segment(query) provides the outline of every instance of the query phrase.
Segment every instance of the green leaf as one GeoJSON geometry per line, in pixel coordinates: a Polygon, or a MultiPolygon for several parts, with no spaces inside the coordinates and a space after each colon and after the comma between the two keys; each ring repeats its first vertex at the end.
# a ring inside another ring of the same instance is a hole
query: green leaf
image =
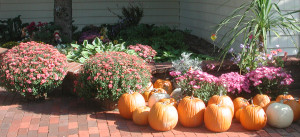
{"type": "Polygon", "coordinates": [[[77,44],[71,44],[71,46],[75,48],[79,48],[81,46],[77,44]]]}
{"type": "Polygon", "coordinates": [[[82,63],[84,63],[87,59],[88,58],[81,57],[80,59],[79,57],[79,62],[82,63]]]}
{"type": "Polygon", "coordinates": [[[82,51],[81,54],[84,58],[89,58],[90,54],[91,56],[90,52],[86,51],[82,51]]]}
{"type": "Polygon", "coordinates": [[[86,47],[88,49],[93,50],[95,47],[92,45],[91,44],[87,44],[86,47]]]}

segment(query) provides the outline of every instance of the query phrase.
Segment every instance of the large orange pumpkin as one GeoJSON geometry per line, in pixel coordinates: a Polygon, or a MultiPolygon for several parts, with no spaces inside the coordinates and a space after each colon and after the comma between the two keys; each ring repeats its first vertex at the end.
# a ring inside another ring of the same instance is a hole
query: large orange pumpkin
{"type": "Polygon", "coordinates": [[[256,105],[261,106],[263,108],[268,104],[270,103],[270,99],[269,96],[262,94],[257,94],[253,99],[253,104],[256,105]]]}
{"type": "Polygon", "coordinates": [[[145,106],[137,108],[136,108],[134,112],[133,113],[133,117],[132,115],[133,119],[133,122],[138,125],[148,125],[148,117],[150,110],[150,108],[145,106]]]}
{"type": "Polygon", "coordinates": [[[173,90],[172,84],[170,80],[166,79],[167,80],[157,79],[155,82],[153,87],[156,88],[161,88],[165,90],[165,92],[166,90],[168,94],[171,94],[173,90]]]}
{"type": "MultiPolygon", "coordinates": [[[[286,95],[285,94],[277,96],[276,101],[279,102],[281,100],[289,99],[292,100],[295,98],[291,95],[286,95]]],[[[284,100],[284,102],[285,102],[285,101],[284,100]]]]}
{"type": "Polygon", "coordinates": [[[120,115],[124,118],[128,119],[132,119],[132,114],[135,109],[139,107],[144,106],[146,105],[143,97],[140,93],[136,92],[129,92],[131,93],[126,93],[121,96],[118,102],[118,107],[120,115]]]}
{"type": "Polygon", "coordinates": [[[267,122],[267,116],[265,112],[261,106],[256,105],[252,104],[253,105],[249,105],[242,109],[240,113],[240,121],[243,127],[248,130],[259,130],[265,127],[265,126],[267,122]]]}
{"type": "Polygon", "coordinates": [[[233,100],[234,108],[234,114],[236,114],[236,111],[241,108],[249,105],[249,104],[248,100],[247,100],[242,97],[238,97],[233,100]]]}
{"type": "Polygon", "coordinates": [[[300,118],[300,105],[297,101],[293,100],[288,100],[285,102],[283,103],[288,105],[292,108],[294,115],[294,121],[293,119],[294,122],[299,120],[300,118]]]}
{"type": "Polygon", "coordinates": [[[177,109],[178,108],[178,104],[176,100],[173,98],[165,98],[161,99],[157,102],[166,102],[171,104],[177,109]]]}
{"type": "Polygon", "coordinates": [[[148,118],[149,124],[153,129],[160,131],[167,131],[172,129],[177,125],[178,119],[178,113],[176,109],[172,104],[165,102],[156,102],[150,110],[148,118]]]}
{"type": "Polygon", "coordinates": [[[277,101],[272,101],[270,102],[263,108],[265,112],[266,112],[269,105],[273,103],[277,103],[277,101]]]}
{"type": "Polygon", "coordinates": [[[154,88],[150,93],[148,99],[152,96],[150,95],[153,95],[155,93],[167,93],[167,91],[161,88],[154,88]]]}
{"type": "Polygon", "coordinates": [[[230,128],[232,121],[232,116],[233,112],[231,112],[231,108],[225,105],[218,104],[209,104],[205,110],[204,117],[204,121],[206,128],[212,131],[217,132],[222,132],[226,131],[230,128]]]}
{"type": "Polygon", "coordinates": [[[234,105],[230,97],[225,95],[219,95],[221,96],[217,95],[213,95],[215,96],[212,96],[209,100],[207,105],[213,104],[217,104],[221,103],[221,105],[223,105],[227,106],[231,109],[232,115],[233,118],[234,114],[234,105]]]}
{"type": "Polygon", "coordinates": [[[204,103],[201,99],[187,96],[181,100],[178,106],[178,111],[179,121],[183,126],[188,127],[193,127],[200,126],[203,122],[205,108],[205,104],[204,103]]]}

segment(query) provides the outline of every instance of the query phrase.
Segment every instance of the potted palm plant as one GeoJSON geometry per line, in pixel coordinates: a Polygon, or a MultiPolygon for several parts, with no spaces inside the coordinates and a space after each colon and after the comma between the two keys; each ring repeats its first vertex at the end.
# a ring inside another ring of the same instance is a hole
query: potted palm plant
{"type": "MultiPolygon", "coordinates": [[[[225,56],[231,48],[234,43],[238,38],[243,37],[243,45],[248,45],[243,47],[238,65],[242,70],[246,70],[245,67],[249,72],[257,67],[256,61],[253,61],[257,55],[262,53],[266,53],[268,45],[267,40],[267,36],[272,32],[278,37],[280,37],[279,30],[288,35],[292,35],[296,32],[300,32],[300,28],[299,26],[300,22],[295,19],[292,15],[296,13],[300,12],[300,10],[285,13],[281,11],[277,3],[272,2],[272,0],[253,0],[249,2],[244,4],[243,4],[232,12],[231,14],[219,23],[216,27],[215,32],[211,38],[215,38],[219,31],[225,28],[225,26],[233,27],[224,34],[220,41],[221,45],[220,46],[224,49],[221,55],[221,59],[224,60],[225,56]]],[[[294,40],[292,40],[294,43],[295,44],[294,40]]]]}

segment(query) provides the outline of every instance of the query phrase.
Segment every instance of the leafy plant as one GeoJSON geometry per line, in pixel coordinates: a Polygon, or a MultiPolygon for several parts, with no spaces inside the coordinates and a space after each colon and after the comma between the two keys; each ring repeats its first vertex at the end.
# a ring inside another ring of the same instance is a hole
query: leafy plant
{"type": "Polygon", "coordinates": [[[198,70],[202,70],[201,66],[202,62],[198,58],[192,59],[189,57],[193,54],[192,53],[188,53],[184,52],[181,54],[181,58],[180,58],[176,60],[172,61],[172,66],[174,69],[173,73],[174,72],[178,72],[177,73],[179,72],[184,74],[184,73],[188,72],[189,69],[198,70]]]}
{"type": "MultiPolygon", "coordinates": [[[[233,49],[230,49],[229,52],[232,53],[233,58],[232,59],[233,62],[238,65],[242,73],[243,72],[249,72],[252,70],[254,70],[259,67],[266,66],[284,67],[284,63],[281,57],[279,56],[278,55],[279,52],[282,52],[282,49],[279,48],[274,50],[271,50],[270,53],[259,52],[259,48],[254,51],[256,56],[253,61],[253,59],[252,56],[246,56],[246,54],[250,52],[250,48],[249,45],[244,46],[246,45],[241,44],[240,46],[242,50],[240,53],[234,54],[232,52],[233,49]],[[244,57],[243,62],[241,58],[243,55],[244,57]]],[[[278,47],[279,47],[279,45],[275,45],[278,47]]]]}
{"type": "Polygon", "coordinates": [[[84,40],[82,45],[75,44],[71,44],[71,45],[73,48],[67,55],[68,60],[78,62],[83,63],[92,56],[96,54],[97,53],[102,53],[108,51],[116,51],[125,52],[132,55],[136,55],[136,52],[133,50],[129,50],[125,48],[124,43],[114,45],[112,42],[104,43],[97,37],[94,40],[90,45],[87,40],[84,40]]]}
{"type": "Polygon", "coordinates": [[[51,45],[38,43],[33,41],[25,43],[22,43],[18,46],[16,46],[4,53],[0,59],[0,86],[4,87],[9,91],[21,92],[20,94],[30,99],[31,97],[36,98],[42,98],[46,96],[48,92],[52,91],[52,90],[60,85],[67,72],[66,71],[67,61],[66,57],[51,45]]]}
{"type": "Polygon", "coordinates": [[[111,31],[110,35],[111,37],[115,37],[119,35],[120,31],[129,27],[138,25],[144,15],[143,9],[140,4],[138,4],[134,2],[130,2],[128,7],[122,7],[122,15],[119,15],[114,12],[113,12],[109,9],[110,13],[111,12],[119,18],[118,24],[117,22],[115,25],[110,26],[111,31]]]}
{"type": "Polygon", "coordinates": [[[5,48],[11,49],[13,47],[19,45],[19,42],[11,41],[6,43],[5,43],[2,45],[0,47],[5,48]]]}
{"type": "MultiPolygon", "coordinates": [[[[233,13],[218,24],[215,34],[218,34],[218,32],[226,27],[230,26],[231,29],[225,33],[220,41],[222,43],[221,45],[224,49],[222,53],[222,57],[223,59],[230,48],[239,37],[242,37],[244,42],[243,45],[249,44],[249,49],[246,51],[245,49],[245,54],[242,54],[241,59],[239,66],[243,66],[246,58],[254,60],[258,53],[257,50],[260,52],[266,53],[268,45],[267,42],[267,35],[272,32],[278,36],[276,37],[280,37],[279,33],[280,29],[285,34],[291,35],[291,32],[300,32],[299,22],[292,15],[292,14],[300,12],[300,10],[284,13],[280,9],[277,4],[272,2],[272,0],[251,0],[251,2],[242,5],[232,12],[233,13]]],[[[252,64],[247,64],[251,69],[254,64],[250,63],[252,64]]]]}
{"type": "Polygon", "coordinates": [[[0,44],[3,43],[5,43],[11,41],[19,41],[23,38],[21,38],[22,33],[22,29],[24,25],[21,20],[20,15],[14,18],[10,18],[6,20],[0,20],[0,44]]]}
{"type": "Polygon", "coordinates": [[[145,64],[144,60],[134,55],[130,55],[126,53],[122,52],[116,52],[106,51],[108,52],[99,53],[84,63],[83,69],[79,75],[79,80],[74,82],[76,87],[75,92],[80,96],[86,98],[96,98],[101,100],[105,100],[105,99],[114,101],[118,100],[121,95],[128,92],[133,91],[138,92],[142,92],[149,82],[151,77],[150,68],[145,64]]]}

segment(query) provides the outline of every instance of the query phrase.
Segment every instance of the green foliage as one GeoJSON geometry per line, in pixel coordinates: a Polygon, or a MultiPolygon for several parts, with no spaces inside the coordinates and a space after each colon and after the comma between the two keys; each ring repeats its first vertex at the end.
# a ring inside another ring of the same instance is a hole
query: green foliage
{"type": "Polygon", "coordinates": [[[95,39],[90,45],[87,40],[84,41],[82,45],[75,44],[71,44],[71,45],[73,48],[67,55],[68,60],[78,62],[83,63],[92,56],[96,54],[97,53],[102,53],[108,51],[116,51],[125,52],[132,55],[136,55],[135,51],[133,50],[129,50],[125,48],[124,43],[114,45],[112,42],[104,43],[98,38],[95,38],[95,39]]]}
{"type": "Polygon", "coordinates": [[[140,24],[140,25],[132,27],[126,29],[121,31],[118,38],[126,42],[126,45],[134,45],[138,43],[141,44],[146,45],[150,45],[154,50],[158,52],[155,58],[153,58],[157,61],[170,61],[179,58],[181,53],[188,50],[188,46],[184,43],[184,35],[182,32],[174,30],[166,26],[160,26],[160,27],[152,25],[140,24]]]}
{"type": "MultiPolygon", "coordinates": [[[[245,45],[249,44],[249,49],[246,53],[241,56],[240,66],[244,65],[244,60],[247,58],[255,58],[257,55],[257,51],[266,53],[266,50],[268,46],[267,41],[267,35],[272,32],[279,37],[279,30],[288,35],[292,35],[292,32],[300,32],[299,22],[292,16],[292,14],[300,12],[300,10],[291,12],[284,13],[279,9],[278,5],[270,0],[251,0],[251,2],[243,4],[235,10],[234,10],[232,14],[224,19],[216,28],[216,35],[223,28],[230,26],[232,28],[223,35],[220,41],[223,44],[219,45],[224,48],[222,56],[223,60],[230,47],[234,44],[235,40],[242,36],[244,44],[245,45]]],[[[249,64],[251,69],[251,64],[249,64]]]]}
{"type": "Polygon", "coordinates": [[[10,18],[6,20],[0,20],[0,44],[3,43],[5,43],[9,41],[20,41],[22,39],[21,37],[23,25],[21,20],[20,15],[14,18],[10,18]]]}
{"type": "Polygon", "coordinates": [[[94,98],[102,100],[107,100],[117,101],[121,95],[127,92],[131,91],[142,92],[149,82],[151,77],[150,68],[146,64],[144,60],[134,55],[130,55],[123,52],[116,52],[106,51],[108,52],[99,53],[84,63],[83,70],[80,72],[78,81],[75,81],[75,91],[80,97],[89,98],[94,98]]]}
{"type": "Polygon", "coordinates": [[[55,26],[53,22],[49,22],[51,23],[48,23],[38,28],[37,32],[36,30],[33,36],[32,40],[37,41],[41,41],[48,44],[56,44],[54,37],[54,32],[58,30],[62,30],[60,29],[62,28],[56,25],[55,26]]]}
{"type": "Polygon", "coordinates": [[[0,47],[5,48],[11,49],[13,47],[19,45],[19,42],[11,41],[6,43],[5,43],[2,45],[0,47]]]}

